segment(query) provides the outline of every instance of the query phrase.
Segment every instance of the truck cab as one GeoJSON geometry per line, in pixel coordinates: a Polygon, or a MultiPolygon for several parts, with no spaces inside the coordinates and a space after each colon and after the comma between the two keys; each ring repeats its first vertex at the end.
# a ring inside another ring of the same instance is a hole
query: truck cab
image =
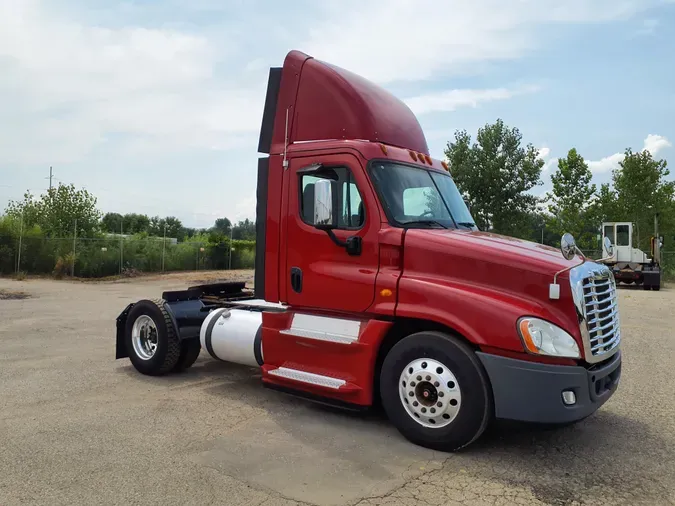
{"type": "Polygon", "coordinates": [[[637,248],[633,247],[633,238],[634,224],[630,222],[603,222],[602,227],[603,243],[606,239],[612,246],[611,255],[607,247],[603,247],[603,263],[611,268],[616,281],[631,284],[642,285],[644,289],[660,290],[661,281],[660,254],[663,238],[658,235],[657,217],[655,217],[655,232],[650,241],[650,255],[637,248]]]}
{"type": "Polygon", "coordinates": [[[445,162],[432,157],[417,119],[404,103],[380,87],[348,71],[292,50],[281,67],[270,70],[259,144],[257,207],[256,271],[253,290],[237,283],[199,286],[180,292],[165,292],[160,299],[130,304],[118,317],[116,358],[128,358],[142,374],[164,374],[189,368],[202,348],[215,359],[260,367],[265,387],[352,409],[367,409],[380,404],[401,434],[415,444],[452,452],[475,441],[494,418],[547,423],[571,423],[594,413],[616,391],[621,369],[620,332],[614,276],[608,267],[585,259],[568,236],[558,249],[478,230],[445,162]]]}

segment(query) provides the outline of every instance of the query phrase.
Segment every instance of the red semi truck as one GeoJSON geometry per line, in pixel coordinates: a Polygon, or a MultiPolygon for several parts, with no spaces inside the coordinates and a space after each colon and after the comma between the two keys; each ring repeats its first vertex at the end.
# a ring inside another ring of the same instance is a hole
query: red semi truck
{"type": "Polygon", "coordinates": [[[405,104],[381,88],[355,74],[292,50],[281,67],[270,70],[260,135],[258,160],[256,270],[253,291],[243,283],[209,284],[163,294],[158,300],[141,300],[125,308],[117,319],[116,359],[128,357],[139,373],[156,376],[190,368],[203,348],[215,359],[261,368],[263,386],[356,410],[380,404],[402,435],[415,444],[451,452],[474,442],[494,418],[564,425],[593,414],[616,391],[621,370],[620,331],[615,282],[608,267],[583,258],[569,233],[562,237],[560,249],[479,231],[444,162],[430,157],[425,137],[416,117],[405,104]]]}

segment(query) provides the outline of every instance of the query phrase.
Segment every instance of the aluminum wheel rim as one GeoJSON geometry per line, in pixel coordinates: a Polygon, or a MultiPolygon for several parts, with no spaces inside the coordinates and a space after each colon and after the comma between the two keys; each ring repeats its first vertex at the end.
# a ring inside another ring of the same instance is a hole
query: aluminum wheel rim
{"type": "Polygon", "coordinates": [[[141,360],[148,360],[152,358],[157,350],[158,340],[158,334],[156,325],[152,318],[146,315],[141,315],[135,321],[132,328],[132,342],[135,353],[141,360]]]}
{"type": "Polygon", "coordinates": [[[401,401],[406,411],[411,418],[421,425],[428,428],[440,428],[451,424],[458,414],[461,406],[461,392],[459,384],[455,376],[449,368],[439,361],[425,358],[416,360],[409,363],[402,372],[399,379],[399,393],[401,401]]]}

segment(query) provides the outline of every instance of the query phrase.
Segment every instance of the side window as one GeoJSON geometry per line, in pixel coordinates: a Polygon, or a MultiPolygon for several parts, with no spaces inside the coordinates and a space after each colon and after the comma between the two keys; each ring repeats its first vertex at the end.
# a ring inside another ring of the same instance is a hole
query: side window
{"type": "Polygon", "coordinates": [[[629,225],[616,225],[616,241],[617,239],[616,246],[630,246],[629,225]]]}
{"type": "Polygon", "coordinates": [[[326,169],[308,174],[300,174],[300,207],[302,220],[312,226],[314,222],[314,184],[321,179],[329,179],[336,182],[335,188],[337,192],[338,212],[337,220],[339,229],[359,229],[365,224],[365,209],[362,198],[352,174],[350,170],[344,167],[326,169]]]}
{"type": "Polygon", "coordinates": [[[608,237],[613,245],[616,245],[616,239],[614,233],[614,225],[606,225],[604,229],[604,233],[605,237],[608,237]]]}

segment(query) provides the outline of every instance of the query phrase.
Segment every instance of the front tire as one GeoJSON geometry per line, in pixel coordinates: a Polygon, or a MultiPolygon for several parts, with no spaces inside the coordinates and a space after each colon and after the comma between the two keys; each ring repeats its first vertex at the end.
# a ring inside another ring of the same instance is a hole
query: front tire
{"type": "Polygon", "coordinates": [[[127,317],[125,337],[126,345],[131,363],[142,374],[153,376],[163,375],[171,372],[178,362],[181,355],[181,345],[169,314],[165,308],[162,300],[141,300],[132,307],[127,317]]]}
{"type": "Polygon", "coordinates": [[[473,351],[459,339],[441,332],[420,332],[406,337],[393,346],[383,362],[380,378],[380,394],[384,408],[390,420],[404,437],[415,444],[436,450],[449,452],[458,450],[472,443],[482,435],[493,416],[492,392],[485,372],[473,351]]]}

